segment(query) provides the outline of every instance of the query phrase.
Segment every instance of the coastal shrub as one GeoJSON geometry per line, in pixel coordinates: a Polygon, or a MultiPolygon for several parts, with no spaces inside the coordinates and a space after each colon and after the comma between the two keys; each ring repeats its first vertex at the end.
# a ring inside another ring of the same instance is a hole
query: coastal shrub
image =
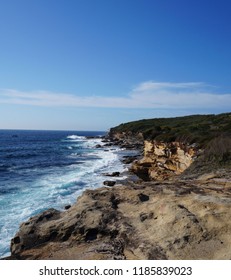
{"type": "Polygon", "coordinates": [[[206,161],[215,161],[220,163],[221,164],[225,164],[231,161],[231,138],[230,136],[226,136],[222,135],[211,140],[208,144],[205,150],[204,155],[206,161]]]}
{"type": "Polygon", "coordinates": [[[161,132],[159,131],[154,130],[156,129],[148,129],[144,131],[143,134],[144,139],[149,140],[156,139],[157,136],[161,134],[161,132]]]}
{"type": "Polygon", "coordinates": [[[155,140],[169,142],[177,140],[181,140],[185,142],[191,143],[195,143],[199,144],[201,148],[205,148],[210,141],[215,138],[223,134],[231,133],[231,113],[223,113],[225,114],[213,115],[194,115],[181,117],[169,118],[162,118],[146,119],[125,123],[111,129],[109,133],[120,132],[131,132],[135,134],[142,133],[144,140],[155,140]]]}

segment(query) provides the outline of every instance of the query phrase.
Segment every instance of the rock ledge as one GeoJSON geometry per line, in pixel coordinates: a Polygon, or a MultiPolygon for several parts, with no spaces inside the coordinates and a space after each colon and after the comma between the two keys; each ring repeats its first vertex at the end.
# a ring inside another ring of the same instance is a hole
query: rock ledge
{"type": "Polygon", "coordinates": [[[231,259],[231,240],[230,236],[231,230],[231,181],[227,179],[220,180],[217,176],[210,176],[195,180],[183,181],[148,182],[132,183],[108,188],[104,187],[96,190],[87,190],[78,198],[77,203],[67,210],[63,212],[51,209],[33,217],[21,225],[19,231],[11,242],[11,259],[231,259]]]}

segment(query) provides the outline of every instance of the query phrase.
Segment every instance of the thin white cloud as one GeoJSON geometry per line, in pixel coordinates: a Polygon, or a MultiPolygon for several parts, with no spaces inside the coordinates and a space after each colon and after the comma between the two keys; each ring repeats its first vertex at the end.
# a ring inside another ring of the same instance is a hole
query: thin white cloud
{"type": "Polygon", "coordinates": [[[196,82],[180,83],[162,82],[158,82],[148,81],[140,84],[136,87],[135,86],[135,91],[141,91],[154,90],[171,89],[171,90],[176,89],[194,89],[203,87],[208,86],[201,82],[196,82]]]}
{"type": "Polygon", "coordinates": [[[214,87],[201,83],[196,82],[182,83],[160,83],[151,81],[147,81],[138,85],[125,97],[85,96],[63,93],[58,93],[42,91],[26,92],[8,89],[4,89],[0,90],[0,103],[29,105],[40,106],[57,106],[88,107],[111,108],[141,108],[164,109],[203,109],[223,109],[231,110],[231,94],[227,94],[216,92],[214,92],[214,87]]]}

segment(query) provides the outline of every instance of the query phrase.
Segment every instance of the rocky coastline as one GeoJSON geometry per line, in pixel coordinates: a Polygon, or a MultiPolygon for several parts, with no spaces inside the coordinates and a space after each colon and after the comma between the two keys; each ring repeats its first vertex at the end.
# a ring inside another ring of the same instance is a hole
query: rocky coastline
{"type": "Polygon", "coordinates": [[[99,189],[86,191],[79,197],[74,205],[66,207],[65,211],[50,209],[33,217],[21,224],[19,231],[11,241],[11,256],[5,259],[80,259],[84,260],[91,259],[97,260],[108,259],[153,259],[231,259],[231,223],[230,219],[231,211],[231,176],[227,168],[207,169],[201,173],[197,172],[186,173],[203,152],[197,144],[190,144],[179,141],[166,142],[153,140],[146,140],[141,133],[117,133],[110,131],[103,141],[103,149],[112,145],[118,145],[124,148],[137,150],[141,152],[136,156],[131,156],[123,159],[124,163],[130,166],[131,176],[125,181],[117,182],[116,178],[121,175],[116,171],[107,175],[109,179],[99,189]],[[137,176],[135,181],[132,174],[137,176]]]}

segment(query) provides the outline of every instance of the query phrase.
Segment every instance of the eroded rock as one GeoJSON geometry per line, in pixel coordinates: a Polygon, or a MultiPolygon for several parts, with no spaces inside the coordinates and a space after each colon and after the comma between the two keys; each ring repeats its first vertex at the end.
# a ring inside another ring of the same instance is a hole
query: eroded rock
{"type": "Polygon", "coordinates": [[[51,209],[33,217],[26,222],[22,224],[19,231],[12,240],[11,249],[12,254],[11,258],[26,259],[231,259],[230,249],[231,245],[230,235],[231,231],[231,186],[230,181],[218,180],[211,178],[208,180],[152,182],[135,183],[125,186],[119,185],[115,187],[86,191],[78,198],[77,203],[67,210],[62,212],[51,209]]]}
{"type": "Polygon", "coordinates": [[[189,145],[184,143],[176,142],[172,142],[168,143],[152,141],[144,141],[144,154],[143,158],[134,162],[131,169],[135,174],[141,178],[146,181],[151,180],[165,180],[180,174],[188,168],[192,163],[197,154],[197,149],[196,151],[195,145],[189,145]]]}

